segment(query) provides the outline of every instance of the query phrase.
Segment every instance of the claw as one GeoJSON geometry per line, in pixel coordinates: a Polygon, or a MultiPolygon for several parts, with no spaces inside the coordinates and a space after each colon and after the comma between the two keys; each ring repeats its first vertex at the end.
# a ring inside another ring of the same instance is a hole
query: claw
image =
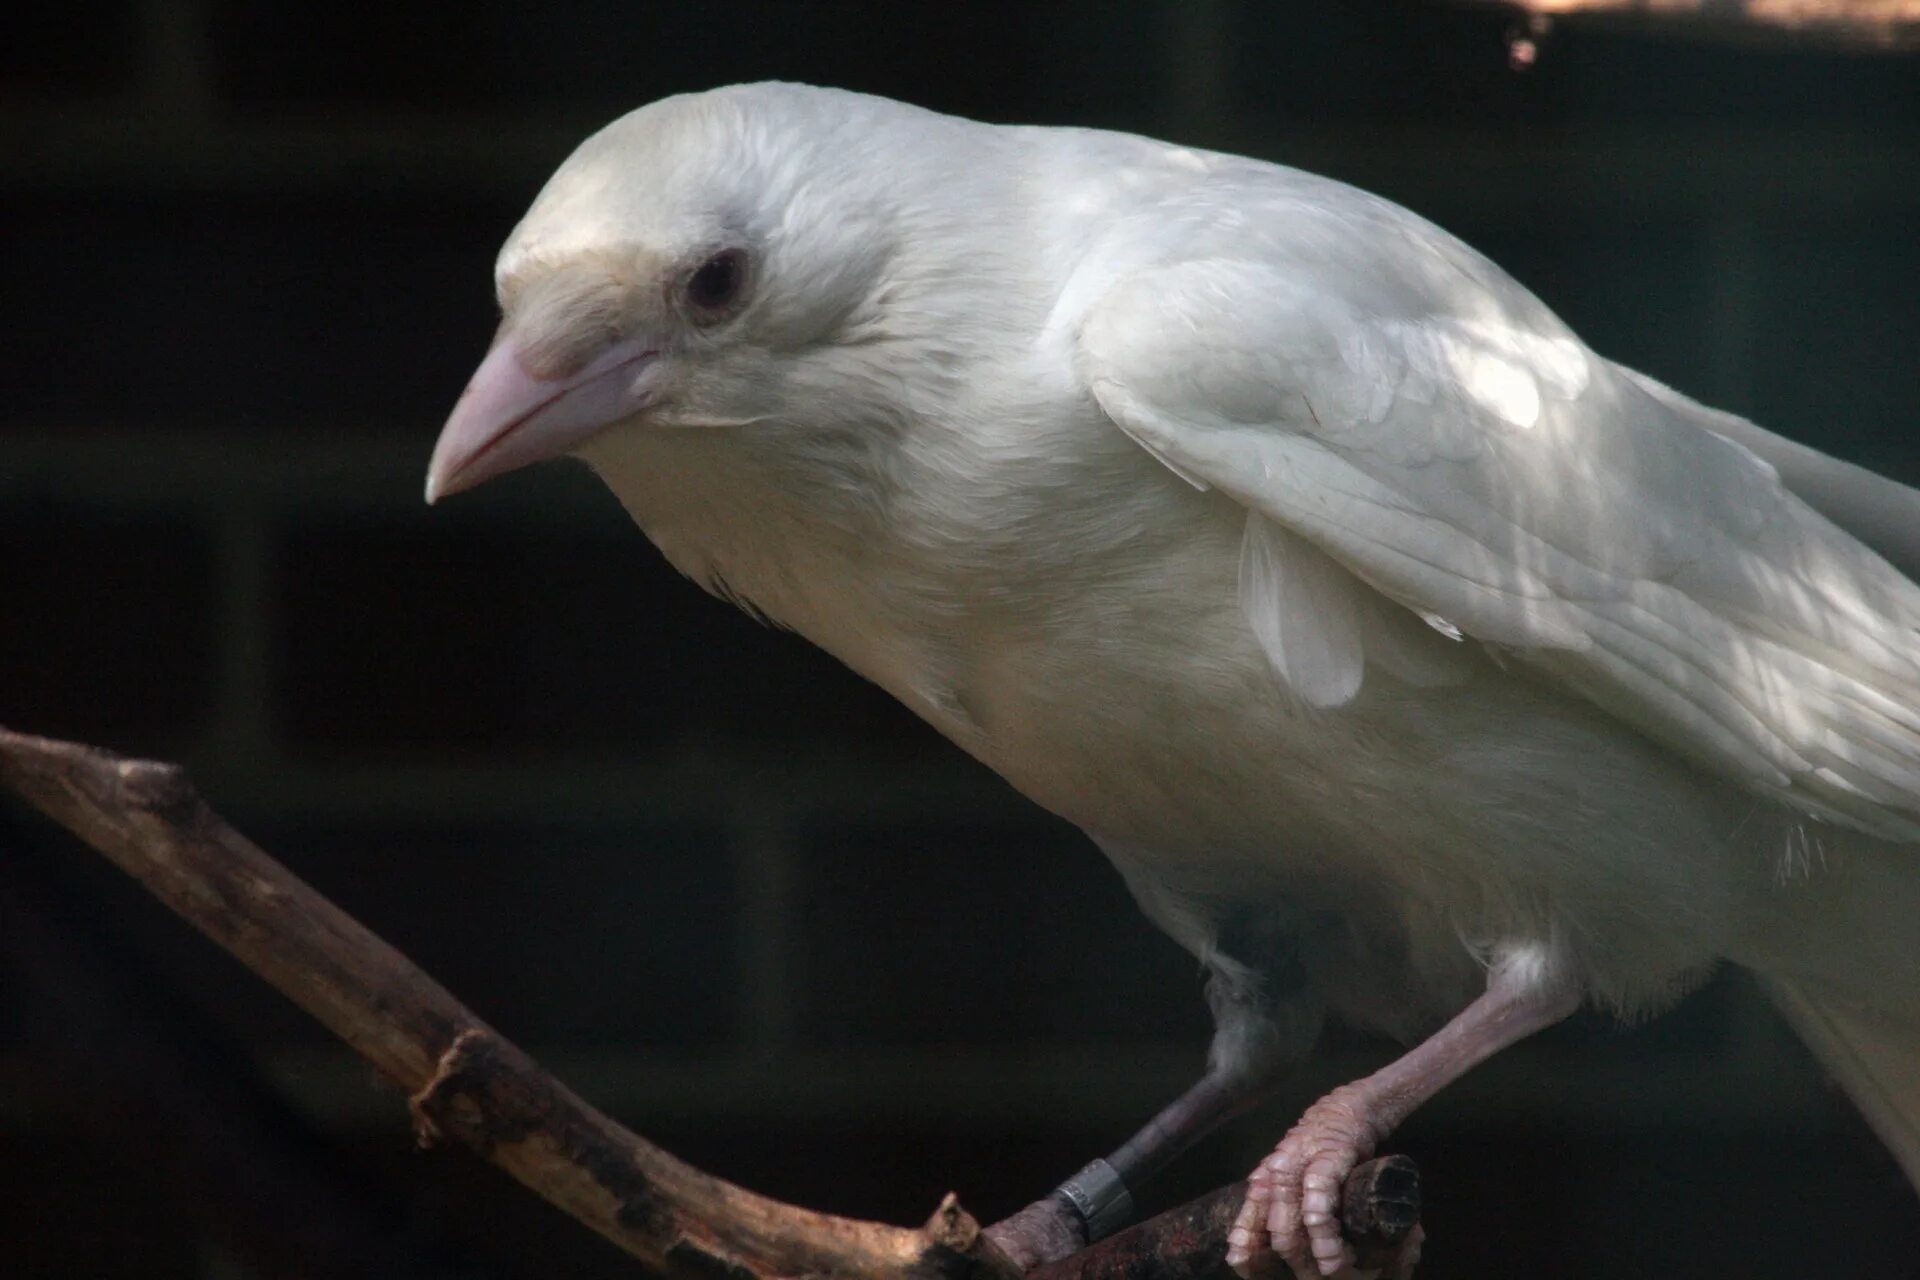
{"type": "MultiPolygon", "coordinates": [[[[1249,1175],[1247,1192],[1227,1236],[1226,1263],[1241,1280],[1276,1280],[1277,1269],[1284,1268],[1294,1280],[1413,1280],[1414,1268],[1419,1261],[1424,1232],[1416,1223],[1392,1254],[1377,1258],[1362,1269],[1351,1246],[1337,1236],[1336,1255],[1323,1255],[1321,1244],[1304,1241],[1291,1255],[1274,1250],[1268,1220],[1273,1210],[1276,1187],[1275,1176],[1268,1166],[1276,1157],[1269,1157],[1249,1175]]],[[[1344,1199],[1345,1178],[1340,1184],[1344,1199]]]]}
{"type": "Polygon", "coordinates": [[[1228,1263],[1244,1279],[1254,1275],[1260,1261],[1260,1233],[1264,1226],[1269,1256],[1278,1255],[1298,1280],[1312,1280],[1379,1275],[1356,1270],[1354,1252],[1341,1235],[1341,1204],[1344,1181],[1362,1159],[1371,1154],[1375,1134],[1363,1098],[1343,1089],[1314,1104],[1250,1177],[1248,1194],[1229,1238],[1228,1263]]]}

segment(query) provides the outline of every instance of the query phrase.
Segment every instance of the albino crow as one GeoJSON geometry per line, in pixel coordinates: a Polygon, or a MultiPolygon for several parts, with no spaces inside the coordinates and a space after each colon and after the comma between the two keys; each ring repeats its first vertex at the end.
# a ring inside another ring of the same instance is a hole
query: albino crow
{"type": "Polygon", "coordinates": [[[853,93],[767,83],[668,99],[629,114],[586,141],[551,179],[498,258],[500,335],[438,440],[426,489],[434,500],[536,460],[572,453],[591,464],[671,562],[698,583],[812,639],[1100,844],[1149,916],[1205,964],[1216,1032],[1205,1077],[1125,1145],[996,1230],[1025,1261],[1057,1254],[1125,1219],[1129,1190],[1195,1137],[1255,1099],[1333,1016],[1413,1043],[1403,1058],[1315,1103],[1255,1172],[1228,1259],[1248,1273],[1277,1253],[1300,1276],[1350,1269],[1336,1204],[1343,1176],[1415,1107],[1487,1056],[1589,1002],[1630,1015],[1669,1004],[1722,960],[1751,968],[1916,1178],[1920,1149],[1920,590],[1881,555],[1919,563],[1920,495],[1766,433],[1595,355],[1528,291],[1453,237],[1382,198],[1276,165],[1097,131],[987,126],[853,93]]]}

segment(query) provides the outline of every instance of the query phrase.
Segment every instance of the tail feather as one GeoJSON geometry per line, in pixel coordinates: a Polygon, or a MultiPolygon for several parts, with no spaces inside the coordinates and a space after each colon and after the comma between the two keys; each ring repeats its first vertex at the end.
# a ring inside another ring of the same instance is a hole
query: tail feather
{"type": "Polygon", "coordinates": [[[1776,979],[1768,984],[1773,1001],[1827,1070],[1834,1075],[1897,1160],[1916,1189],[1920,1191],[1920,1028],[1903,1024],[1881,1014],[1829,998],[1794,982],[1776,979]]]}

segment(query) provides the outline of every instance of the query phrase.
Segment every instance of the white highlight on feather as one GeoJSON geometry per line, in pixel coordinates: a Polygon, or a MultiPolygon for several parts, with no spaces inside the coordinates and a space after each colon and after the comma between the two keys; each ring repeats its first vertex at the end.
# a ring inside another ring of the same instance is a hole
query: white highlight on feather
{"type": "Polygon", "coordinates": [[[1365,663],[1357,598],[1359,584],[1320,551],[1251,510],[1246,517],[1239,562],[1240,605],[1274,669],[1305,702],[1317,708],[1337,707],[1351,701],[1361,686],[1365,663]]]}
{"type": "Polygon", "coordinates": [[[1457,366],[1461,389],[1498,417],[1517,427],[1530,429],[1538,420],[1541,404],[1538,386],[1526,370],[1506,359],[1485,350],[1466,355],[1457,366]]]}
{"type": "Polygon", "coordinates": [[[1545,991],[1564,981],[1567,964],[1566,954],[1558,938],[1550,936],[1547,940],[1510,940],[1485,948],[1490,978],[1527,991],[1545,991]]]}

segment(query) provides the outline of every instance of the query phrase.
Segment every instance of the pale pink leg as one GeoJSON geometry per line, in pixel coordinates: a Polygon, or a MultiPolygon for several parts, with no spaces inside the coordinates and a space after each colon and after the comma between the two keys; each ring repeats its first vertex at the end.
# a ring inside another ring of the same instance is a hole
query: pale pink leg
{"type": "Polygon", "coordinates": [[[1248,1194],[1229,1236],[1228,1266],[1250,1280],[1265,1270],[1265,1257],[1277,1254],[1300,1280],[1350,1275],[1353,1256],[1340,1233],[1340,1189],[1353,1167],[1373,1154],[1377,1143],[1427,1099],[1496,1052],[1569,1015],[1579,1004],[1578,992],[1558,974],[1546,947],[1524,946],[1502,951],[1490,971],[1487,991],[1431,1037],[1379,1072],[1333,1091],[1311,1106],[1250,1178],[1248,1194]]]}

